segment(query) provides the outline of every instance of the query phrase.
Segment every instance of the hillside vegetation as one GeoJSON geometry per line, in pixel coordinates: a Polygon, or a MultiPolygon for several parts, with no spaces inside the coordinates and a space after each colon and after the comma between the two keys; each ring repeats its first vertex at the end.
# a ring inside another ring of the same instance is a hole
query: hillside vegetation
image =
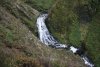
{"type": "Polygon", "coordinates": [[[87,44],[85,45],[87,50],[87,52],[92,58],[96,66],[97,67],[99,67],[100,65],[100,52],[99,54],[100,48],[100,36],[99,38],[100,34],[100,1],[98,0],[58,0],[58,1],[55,6],[50,10],[52,11],[49,11],[50,14],[48,19],[47,22],[48,27],[50,31],[53,35],[57,39],[61,42],[64,43],[69,43],[75,46],[79,46],[78,47],[82,44],[80,43],[83,42],[87,44]]]}
{"type": "MultiPolygon", "coordinates": [[[[31,3],[36,5],[41,8],[38,8],[33,5],[30,5],[32,4],[26,2],[26,0],[0,0],[0,67],[86,67],[83,62],[80,58],[79,56],[76,56],[68,51],[60,50],[53,49],[48,47],[41,43],[37,37],[35,36],[37,32],[36,29],[36,20],[40,13],[41,9],[43,10],[50,9],[48,8],[52,5],[51,4],[47,6],[48,5],[43,6],[47,1],[48,0],[44,0],[44,3],[40,2],[39,1],[39,0],[35,1],[38,3],[33,2],[31,3]],[[38,4],[41,3],[41,5],[38,4]],[[38,9],[39,11],[37,11],[38,9]],[[35,10],[34,8],[35,7],[35,10]],[[37,8],[37,10],[36,9],[37,8]]],[[[36,0],[33,0],[34,1],[36,0]]]]}

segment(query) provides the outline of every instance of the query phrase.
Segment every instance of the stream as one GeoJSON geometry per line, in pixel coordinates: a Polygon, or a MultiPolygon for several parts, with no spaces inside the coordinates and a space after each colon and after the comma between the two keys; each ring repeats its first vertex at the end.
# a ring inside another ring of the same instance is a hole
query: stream
{"type": "Polygon", "coordinates": [[[55,39],[49,32],[49,31],[45,23],[45,21],[48,16],[48,14],[40,14],[40,15],[37,19],[36,26],[37,24],[38,33],[40,41],[46,45],[56,49],[68,49],[69,50],[76,55],[76,54],[79,55],[84,62],[87,66],[88,67],[94,67],[94,65],[89,57],[85,54],[84,50],[80,49],[82,48],[77,48],[68,44],[64,44],[60,43],[56,40],[55,39]]]}

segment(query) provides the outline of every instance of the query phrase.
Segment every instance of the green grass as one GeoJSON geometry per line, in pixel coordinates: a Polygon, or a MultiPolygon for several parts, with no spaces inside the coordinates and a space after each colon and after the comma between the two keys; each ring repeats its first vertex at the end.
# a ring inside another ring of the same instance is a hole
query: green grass
{"type": "Polygon", "coordinates": [[[14,37],[13,34],[9,29],[6,34],[6,41],[7,39],[9,43],[13,43],[13,41],[14,37]]]}
{"type": "Polygon", "coordinates": [[[25,2],[30,5],[34,8],[40,11],[44,11],[49,9],[53,4],[55,1],[53,0],[26,0],[25,2]]]}
{"type": "MultiPolygon", "coordinates": [[[[3,44],[4,48],[0,45],[0,51],[3,50],[5,54],[1,53],[0,54],[0,66],[5,67],[15,67],[12,65],[15,65],[13,61],[14,58],[16,61],[18,60],[23,62],[20,64],[24,64],[24,62],[26,62],[31,61],[28,63],[29,65],[32,60],[28,59],[30,58],[34,59],[39,58],[41,58],[37,60],[47,63],[48,67],[50,64],[51,63],[53,67],[60,67],[72,66],[69,64],[75,65],[77,65],[72,67],[77,67],[81,65],[83,65],[82,64],[79,59],[75,58],[78,56],[73,56],[75,55],[68,52],[61,51],[49,48],[42,45],[36,40],[32,33],[29,33],[29,32],[31,28],[34,34],[35,28],[35,23],[36,17],[32,16],[30,17],[31,13],[30,10],[26,9],[26,12],[24,9],[24,7],[22,7],[23,9],[24,10],[20,11],[16,8],[14,8],[16,5],[12,4],[13,2],[10,0],[8,0],[10,1],[4,0],[2,4],[2,0],[0,3],[1,6],[1,3],[3,7],[6,8],[7,12],[3,9],[1,9],[5,11],[1,11],[0,17],[2,17],[3,16],[4,23],[4,27],[0,22],[0,44],[2,44],[3,44]],[[13,46],[14,46],[12,50],[7,47],[4,46],[6,45],[13,46]],[[3,15],[9,16],[8,17],[10,18],[4,17],[3,15]],[[30,36],[26,38],[23,37],[31,35],[30,36]],[[24,11],[29,14],[27,14],[25,15],[24,11]],[[29,37],[33,38],[31,41],[29,37]],[[4,42],[6,41],[5,45],[3,43],[1,42],[4,42]],[[28,56],[28,54],[31,54],[32,52],[32,55],[28,56]],[[11,5],[12,6],[14,5],[14,7],[12,9],[11,5]],[[51,62],[49,63],[45,62],[47,61],[51,62]],[[75,62],[77,63],[79,64],[75,64],[75,62]],[[6,4],[6,1],[8,2],[6,4]],[[17,40],[16,41],[16,42],[13,41],[17,40]],[[10,27],[12,28],[9,28],[10,27]],[[30,29],[27,29],[28,28],[30,29]],[[13,43],[15,44],[12,44],[13,43]],[[6,56],[7,55],[9,56],[6,56]],[[22,56],[23,55],[25,56],[22,56]]],[[[76,12],[75,7],[76,6],[78,5],[77,0],[74,2],[71,0],[61,0],[61,1],[57,3],[57,6],[53,8],[52,13],[47,24],[48,24],[49,29],[53,35],[54,36],[61,42],[64,43],[68,43],[70,42],[76,46],[79,45],[80,41],[80,40],[84,40],[84,38],[87,40],[85,40],[87,44],[86,46],[90,55],[94,61],[97,67],[99,67],[100,65],[100,60],[99,62],[100,57],[99,50],[100,50],[99,46],[100,42],[99,34],[100,36],[100,31],[99,14],[98,13],[90,24],[90,26],[86,25],[89,27],[84,30],[84,31],[88,30],[86,34],[82,34],[85,36],[81,37],[81,33],[83,33],[83,31],[80,31],[80,26],[76,12]]],[[[54,2],[54,0],[20,0],[23,1],[27,4],[40,11],[43,11],[49,9],[54,2]]],[[[83,4],[87,4],[89,3],[85,0],[82,0],[82,6],[83,4]]],[[[23,3],[20,4],[24,5],[23,3]]],[[[84,29],[84,26],[83,27],[84,29]]],[[[17,62],[16,63],[17,65],[17,62]]]]}
{"type": "Polygon", "coordinates": [[[6,28],[1,25],[0,26],[0,38],[2,39],[1,43],[3,40],[4,44],[5,42],[7,46],[12,47],[12,43],[14,42],[14,37],[15,39],[13,32],[7,28],[6,28]]]}
{"type": "Polygon", "coordinates": [[[55,6],[55,8],[52,9],[50,17],[49,18],[47,23],[48,27],[52,35],[53,34],[53,36],[55,36],[59,41],[63,43],[72,43],[74,46],[80,46],[80,41],[84,41],[86,43],[86,48],[87,48],[90,57],[92,57],[93,60],[96,66],[96,67],[99,67],[100,66],[100,60],[99,59],[100,59],[100,54],[99,51],[100,51],[100,22],[99,22],[100,21],[99,15],[100,16],[100,13],[97,13],[100,12],[100,8],[98,4],[99,2],[96,2],[97,0],[96,1],[91,1],[91,0],[81,0],[78,2],[78,0],[76,0],[74,2],[70,0],[67,0],[67,1],[63,0],[57,3],[57,5],[55,6]],[[83,8],[80,9],[83,12],[81,14],[78,14],[79,13],[79,10],[77,10],[78,7],[83,6],[83,8]],[[83,17],[82,18],[80,16],[84,16],[84,13],[86,14],[86,17],[89,17],[89,19],[88,19],[89,21],[86,20],[86,19],[83,18],[83,17]],[[85,5],[87,5],[88,8],[85,8],[85,5]],[[89,11],[84,11],[84,9],[83,8],[85,8],[85,10],[89,10],[89,11]],[[88,15],[88,13],[90,14],[88,15]],[[80,20],[80,18],[82,19],[80,20]],[[97,11],[99,11],[97,12],[97,11]],[[73,5],[72,4],[73,4],[73,5]],[[82,9],[83,9],[83,10],[82,9]],[[88,15],[88,16],[87,16],[88,15]],[[84,21],[84,22],[83,22],[84,21]]]}
{"type": "Polygon", "coordinates": [[[69,36],[69,39],[70,43],[71,43],[78,46],[80,43],[81,39],[79,38],[81,38],[80,34],[79,25],[78,27],[76,23],[76,26],[73,26],[71,30],[71,32],[69,36]]]}
{"type": "MultiPolygon", "coordinates": [[[[74,6],[76,5],[70,5],[75,3],[74,2],[68,0],[66,1],[63,0],[63,1],[60,0],[57,4],[53,9],[51,12],[51,14],[48,20],[47,25],[51,33],[52,35],[53,33],[53,37],[54,36],[62,43],[70,43],[70,42],[74,44],[79,44],[80,39],[79,22],[77,18],[77,16],[74,11],[75,11],[74,8],[75,10],[74,6]]],[[[77,1],[75,2],[77,5],[77,1]]]]}
{"type": "Polygon", "coordinates": [[[100,15],[100,11],[93,19],[93,20],[90,25],[89,28],[89,30],[87,38],[87,45],[88,51],[90,54],[92,58],[96,65],[96,67],[100,67],[100,21],[99,23],[100,19],[99,17],[100,15]]]}

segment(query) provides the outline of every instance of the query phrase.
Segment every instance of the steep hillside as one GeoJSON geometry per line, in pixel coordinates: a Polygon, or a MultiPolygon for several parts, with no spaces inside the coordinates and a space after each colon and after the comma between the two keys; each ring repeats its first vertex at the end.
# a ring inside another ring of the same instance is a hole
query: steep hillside
{"type": "Polygon", "coordinates": [[[47,22],[48,27],[51,32],[55,38],[57,38],[60,42],[65,43],[70,43],[75,46],[78,46],[79,47],[81,43],[82,42],[86,43],[86,47],[87,51],[92,58],[96,66],[96,67],[100,67],[100,52],[99,54],[100,48],[100,36],[99,38],[100,34],[100,16],[99,18],[100,14],[100,1],[98,0],[58,0],[58,2],[52,7],[50,12],[48,13],[50,14],[48,19],[47,22]]]}
{"type": "MultiPolygon", "coordinates": [[[[39,2],[39,0],[35,1],[36,0],[30,0],[28,1],[32,1],[31,4],[28,2],[25,2],[29,0],[0,0],[0,67],[86,67],[83,62],[80,58],[79,56],[76,56],[68,51],[60,50],[56,50],[48,47],[43,44],[35,37],[36,33],[36,26],[35,26],[37,15],[38,17],[39,13],[36,9],[37,7],[37,9],[41,11],[42,8],[42,10],[49,9],[49,8],[51,5],[51,4],[43,6],[43,4],[47,2],[46,0],[42,1],[44,2],[39,2]],[[41,8],[39,4],[40,3],[42,4],[41,8]],[[38,5],[35,7],[34,5],[38,5]],[[38,8],[39,6],[41,9],[38,8]],[[36,2],[38,3],[35,3],[36,2]]],[[[50,0],[50,3],[52,3],[52,0],[50,0]]]]}

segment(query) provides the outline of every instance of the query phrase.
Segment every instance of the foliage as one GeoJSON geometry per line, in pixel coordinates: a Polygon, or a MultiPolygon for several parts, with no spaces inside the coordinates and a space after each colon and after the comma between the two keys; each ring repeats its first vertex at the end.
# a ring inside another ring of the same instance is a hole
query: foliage
{"type": "Polygon", "coordinates": [[[49,9],[53,4],[55,1],[53,0],[27,0],[24,2],[30,5],[34,8],[40,11],[44,11],[49,9]]]}
{"type": "Polygon", "coordinates": [[[99,33],[100,27],[100,22],[99,24],[100,18],[99,19],[100,13],[100,7],[99,9],[100,5],[99,6],[100,2],[99,0],[75,0],[74,2],[71,0],[66,0],[68,1],[63,0],[59,0],[59,1],[53,9],[52,7],[52,9],[49,16],[47,23],[49,29],[51,33],[56,38],[62,43],[71,43],[75,46],[80,46],[80,42],[83,41],[86,43],[86,46],[88,50],[88,52],[92,58],[96,66],[98,67],[100,66],[99,63],[100,65],[99,57],[100,59],[99,55],[100,56],[98,52],[99,52],[100,44],[99,46],[100,42],[100,38],[99,40],[100,31],[99,33]]]}

